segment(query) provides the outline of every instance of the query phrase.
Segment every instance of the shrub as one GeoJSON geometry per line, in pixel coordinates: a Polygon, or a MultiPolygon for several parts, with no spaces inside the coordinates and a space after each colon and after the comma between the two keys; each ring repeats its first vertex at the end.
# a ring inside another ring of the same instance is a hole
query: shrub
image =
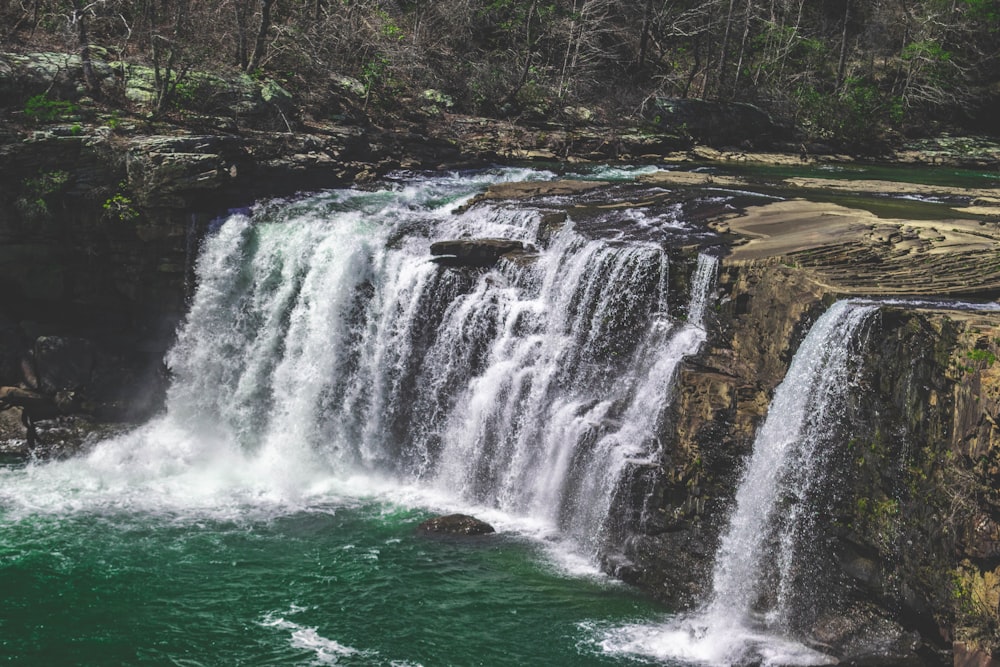
{"type": "Polygon", "coordinates": [[[41,124],[62,121],[70,118],[77,113],[78,107],[70,101],[49,99],[44,93],[32,97],[27,100],[24,111],[27,118],[32,122],[41,124]]]}

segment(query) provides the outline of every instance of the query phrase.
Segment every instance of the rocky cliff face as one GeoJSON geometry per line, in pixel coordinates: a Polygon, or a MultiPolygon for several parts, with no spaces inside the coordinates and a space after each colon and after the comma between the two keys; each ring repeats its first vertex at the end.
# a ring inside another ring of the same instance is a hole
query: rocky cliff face
{"type": "MultiPolygon", "coordinates": [[[[800,631],[820,648],[847,661],[863,659],[869,664],[946,664],[954,654],[983,665],[997,646],[1000,571],[997,490],[997,428],[1000,315],[886,306],[868,339],[857,386],[851,387],[848,411],[838,440],[843,446],[830,456],[823,479],[818,481],[815,540],[799,575],[811,601],[803,606],[800,631]]],[[[609,567],[673,605],[689,606],[705,594],[710,582],[712,559],[744,460],[773,393],[808,326],[836,294],[820,286],[807,271],[776,263],[727,263],[719,279],[720,300],[705,353],[685,366],[663,442],[669,442],[658,470],[639,485],[647,511],[623,544],[624,561],[609,557],[609,567]]]]}
{"type": "MultiPolygon", "coordinates": [[[[801,605],[796,631],[819,649],[848,663],[936,665],[965,660],[988,665],[997,642],[1000,572],[998,555],[996,417],[1000,395],[1000,313],[965,311],[913,302],[884,306],[861,344],[860,361],[835,438],[839,448],[828,454],[813,493],[815,534],[796,576],[801,605]]],[[[604,567],[677,608],[694,606],[706,595],[719,535],[728,516],[741,471],[776,388],[810,327],[835,299],[877,294],[885,284],[905,286],[915,295],[961,294],[988,300],[996,291],[990,270],[971,275],[964,267],[985,261],[997,252],[995,235],[973,220],[929,223],[907,236],[903,223],[836,206],[778,203],[720,217],[718,210],[704,218],[714,229],[752,237],[724,251],[713,310],[707,315],[709,338],[700,355],[684,364],[660,441],[663,445],[661,460],[631,468],[621,490],[615,536],[605,555],[604,567]],[[949,257],[962,259],[948,268],[923,256],[949,257]]],[[[574,184],[605,209],[644,199],[600,183],[574,184]]],[[[536,197],[566,185],[496,186],[483,199],[536,197]]],[[[694,246],[671,250],[671,285],[682,292],[694,246]]],[[[585,227],[587,207],[576,206],[567,213],[585,227]]],[[[562,223],[567,215],[548,215],[562,223]]]]}

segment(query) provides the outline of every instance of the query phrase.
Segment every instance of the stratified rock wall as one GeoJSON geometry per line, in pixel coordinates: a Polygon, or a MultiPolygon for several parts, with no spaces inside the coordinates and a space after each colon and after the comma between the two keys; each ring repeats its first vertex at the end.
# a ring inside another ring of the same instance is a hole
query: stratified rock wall
{"type": "Polygon", "coordinates": [[[742,462],[751,449],[756,428],[765,416],[770,401],[809,325],[823,312],[822,291],[804,275],[777,263],[753,266],[723,268],[718,285],[717,309],[708,315],[709,339],[701,355],[681,368],[677,393],[661,441],[667,444],[661,466],[662,482],[653,486],[653,499],[640,529],[624,544],[627,563],[618,565],[620,575],[650,590],[658,597],[674,604],[691,604],[710,586],[709,576],[719,531],[726,519],[742,462]]]}
{"type": "MultiPolygon", "coordinates": [[[[1000,408],[1000,314],[885,306],[865,340],[857,385],[846,388],[850,399],[837,436],[842,448],[830,453],[824,478],[816,483],[814,543],[807,549],[796,585],[800,614],[798,631],[824,649],[847,660],[878,658],[874,664],[943,664],[950,661],[952,641],[961,641],[963,654],[984,655],[997,646],[1000,593],[1000,449],[996,417],[1000,408]]],[[[624,556],[607,560],[618,573],[673,605],[691,605],[707,593],[718,535],[725,522],[742,467],[774,391],[809,326],[836,295],[828,293],[803,270],[771,261],[725,265],[719,283],[720,299],[705,352],[683,368],[671,418],[660,440],[667,444],[656,476],[644,514],[623,546],[624,556]]]]}

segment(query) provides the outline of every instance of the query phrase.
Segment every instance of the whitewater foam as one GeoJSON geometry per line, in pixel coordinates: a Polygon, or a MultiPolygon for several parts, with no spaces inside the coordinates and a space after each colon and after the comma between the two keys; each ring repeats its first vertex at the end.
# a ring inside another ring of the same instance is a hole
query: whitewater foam
{"type": "Polygon", "coordinates": [[[284,612],[268,612],[258,624],[264,627],[289,632],[289,644],[294,648],[306,651],[312,652],[316,663],[324,665],[338,664],[342,658],[349,656],[361,656],[374,657],[378,653],[370,651],[361,651],[355,648],[341,644],[335,640],[325,637],[318,632],[317,628],[301,625],[284,617],[299,613],[306,609],[293,605],[290,609],[284,612]]]}

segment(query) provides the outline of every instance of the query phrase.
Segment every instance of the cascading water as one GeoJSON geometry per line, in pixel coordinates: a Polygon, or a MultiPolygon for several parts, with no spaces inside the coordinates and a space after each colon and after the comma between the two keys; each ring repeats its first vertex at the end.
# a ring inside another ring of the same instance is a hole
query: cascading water
{"type": "Polygon", "coordinates": [[[827,664],[833,660],[790,639],[796,608],[796,568],[802,556],[800,549],[815,534],[813,509],[810,494],[823,472],[827,453],[838,444],[837,427],[854,378],[857,354],[878,305],[871,303],[841,301],[834,304],[812,327],[793,359],[785,379],[777,389],[766,418],[755,439],[753,450],[736,493],[735,507],[716,553],[711,596],[700,612],[676,619],[665,626],[630,626],[609,632],[604,647],[611,652],[631,652],[690,663],[718,665],[747,664],[827,664]]]}
{"type": "Polygon", "coordinates": [[[736,505],[718,551],[713,576],[713,597],[707,612],[709,617],[734,618],[743,623],[756,612],[768,568],[776,569],[777,590],[773,603],[768,606],[765,619],[767,627],[786,631],[792,619],[790,603],[794,586],[793,566],[803,539],[815,534],[808,495],[824,471],[823,464],[830,448],[837,446],[837,422],[843,415],[843,403],[853,385],[853,360],[866,324],[879,307],[842,301],[835,304],[816,322],[794,359],[769,408],[768,415],[755,440],[753,453],[736,494],[736,505]],[[771,542],[778,546],[774,564],[763,562],[771,542]]]}
{"type": "Polygon", "coordinates": [[[487,369],[463,392],[447,426],[439,482],[465,489],[480,497],[495,498],[503,509],[547,519],[596,549],[621,470],[629,460],[649,454],[660,415],[668,399],[676,369],[683,358],[696,352],[704,339],[703,312],[717,262],[707,255],[700,256],[686,323],[676,327],[659,311],[634,334],[639,342],[631,351],[614,327],[626,326],[628,315],[662,303],[663,294],[645,295],[652,274],[662,270],[663,256],[658,249],[646,246],[618,248],[599,241],[583,242],[568,229],[557,240],[540,277],[540,291],[528,299],[515,297],[491,345],[487,369]]]}
{"type": "Polygon", "coordinates": [[[398,202],[351,205],[352,212],[338,212],[347,202],[332,195],[258,217],[233,216],[206,245],[200,264],[200,289],[169,362],[175,374],[168,421],[202,424],[278,471],[289,461],[324,459],[334,470],[389,474],[408,481],[422,479],[486,505],[551,522],[595,550],[622,466],[631,458],[648,453],[679,360],[695,352],[704,339],[703,316],[716,261],[703,255],[695,272],[687,322],[675,327],[666,315],[668,260],[658,244],[587,239],[567,225],[554,235],[550,247],[529,266],[508,265],[482,273],[441,268],[428,260],[427,243],[444,235],[498,236],[534,241],[538,216],[519,208],[476,209],[457,217],[443,212],[398,211],[398,202]],[[373,224],[388,212],[399,217],[395,225],[373,224]]]}

